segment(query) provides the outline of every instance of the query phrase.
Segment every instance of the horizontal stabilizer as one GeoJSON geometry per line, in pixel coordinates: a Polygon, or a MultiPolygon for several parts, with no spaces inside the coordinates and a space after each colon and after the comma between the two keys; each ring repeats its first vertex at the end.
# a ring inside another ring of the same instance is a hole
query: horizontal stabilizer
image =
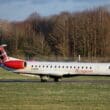
{"type": "Polygon", "coordinates": [[[7,45],[8,44],[4,44],[0,45],[0,47],[6,47],[7,45]]]}

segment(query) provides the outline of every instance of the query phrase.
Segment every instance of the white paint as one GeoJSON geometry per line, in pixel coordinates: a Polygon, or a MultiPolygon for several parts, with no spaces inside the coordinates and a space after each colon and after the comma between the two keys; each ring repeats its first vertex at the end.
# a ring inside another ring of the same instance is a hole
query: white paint
{"type": "Polygon", "coordinates": [[[62,76],[60,77],[67,75],[110,75],[110,68],[109,70],[110,63],[89,63],[73,62],[42,62],[38,61],[34,62],[27,61],[27,65],[26,68],[18,70],[14,70],[14,72],[20,72],[32,74],[41,75],[57,76],[62,76]]]}

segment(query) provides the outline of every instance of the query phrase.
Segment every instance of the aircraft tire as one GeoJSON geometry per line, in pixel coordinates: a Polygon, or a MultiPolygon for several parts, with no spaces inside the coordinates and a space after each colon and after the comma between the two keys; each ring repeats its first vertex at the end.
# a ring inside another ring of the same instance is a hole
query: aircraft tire
{"type": "Polygon", "coordinates": [[[55,79],[54,77],[54,82],[59,82],[60,80],[57,76],[55,79]]]}

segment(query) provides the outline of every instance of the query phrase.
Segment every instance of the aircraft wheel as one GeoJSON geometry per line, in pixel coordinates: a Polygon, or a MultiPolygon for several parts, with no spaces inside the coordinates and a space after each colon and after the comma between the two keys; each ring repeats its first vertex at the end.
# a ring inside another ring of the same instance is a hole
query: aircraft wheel
{"type": "Polygon", "coordinates": [[[41,77],[41,82],[47,82],[48,79],[47,76],[41,76],[40,79],[41,77]]]}
{"type": "Polygon", "coordinates": [[[59,82],[60,80],[60,78],[56,78],[58,77],[54,78],[54,82],[59,82]]]}
{"type": "Polygon", "coordinates": [[[41,82],[47,82],[47,80],[45,79],[41,79],[41,82]]]}

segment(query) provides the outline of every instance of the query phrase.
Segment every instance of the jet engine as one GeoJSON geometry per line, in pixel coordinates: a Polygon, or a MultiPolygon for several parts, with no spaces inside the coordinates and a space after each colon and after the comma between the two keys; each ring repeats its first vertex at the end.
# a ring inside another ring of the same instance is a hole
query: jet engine
{"type": "Polygon", "coordinates": [[[4,63],[4,67],[5,66],[9,68],[16,69],[22,69],[26,67],[26,62],[25,61],[17,60],[11,60],[13,61],[8,61],[4,63]]]}

